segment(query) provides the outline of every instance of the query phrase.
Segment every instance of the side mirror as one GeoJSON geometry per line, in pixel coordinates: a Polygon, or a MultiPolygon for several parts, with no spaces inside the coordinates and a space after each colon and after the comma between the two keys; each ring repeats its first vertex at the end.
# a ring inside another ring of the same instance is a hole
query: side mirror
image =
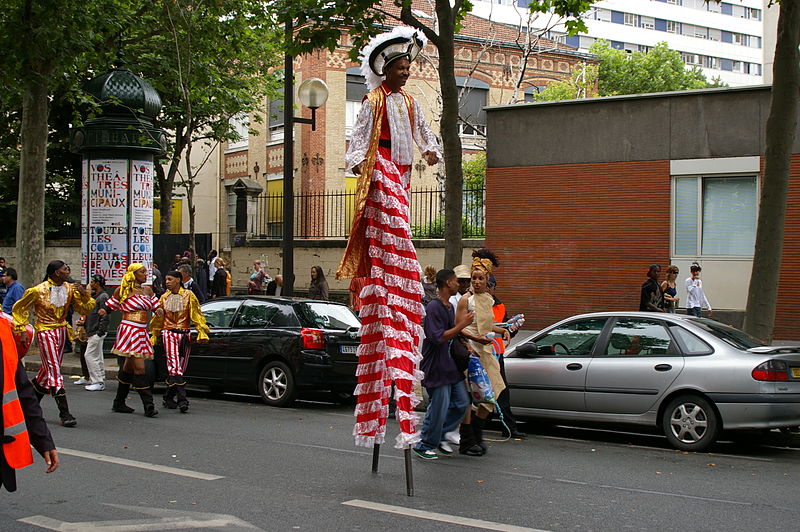
{"type": "Polygon", "coordinates": [[[537,345],[533,342],[527,342],[520,345],[515,348],[515,352],[519,357],[528,358],[532,358],[537,356],[539,350],[537,345]]]}

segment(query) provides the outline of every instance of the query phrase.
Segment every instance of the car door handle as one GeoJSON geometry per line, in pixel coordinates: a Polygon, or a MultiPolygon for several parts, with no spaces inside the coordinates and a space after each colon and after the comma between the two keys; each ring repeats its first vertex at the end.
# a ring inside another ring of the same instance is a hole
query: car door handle
{"type": "Polygon", "coordinates": [[[669,371],[672,369],[672,365],[668,364],[658,364],[653,368],[657,371],[663,372],[665,371],[669,371]]]}
{"type": "Polygon", "coordinates": [[[571,363],[566,366],[566,368],[571,371],[576,371],[582,369],[582,364],[578,363],[571,363]]]}

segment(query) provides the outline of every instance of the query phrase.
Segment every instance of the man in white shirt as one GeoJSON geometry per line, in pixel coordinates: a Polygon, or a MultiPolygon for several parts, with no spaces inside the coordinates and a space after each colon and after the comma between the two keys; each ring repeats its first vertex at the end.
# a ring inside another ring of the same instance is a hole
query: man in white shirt
{"type": "Polygon", "coordinates": [[[458,292],[450,297],[449,302],[455,308],[463,295],[469,291],[471,283],[471,274],[469,266],[462,264],[455,267],[454,271],[458,279],[459,286],[458,287],[458,292]]]}
{"type": "Polygon", "coordinates": [[[702,269],[699,264],[693,263],[690,268],[691,273],[691,277],[686,279],[687,298],[686,303],[687,314],[692,315],[697,317],[701,317],[701,309],[705,306],[708,310],[708,315],[712,316],[712,308],[703,290],[700,278],[700,273],[702,269]]]}

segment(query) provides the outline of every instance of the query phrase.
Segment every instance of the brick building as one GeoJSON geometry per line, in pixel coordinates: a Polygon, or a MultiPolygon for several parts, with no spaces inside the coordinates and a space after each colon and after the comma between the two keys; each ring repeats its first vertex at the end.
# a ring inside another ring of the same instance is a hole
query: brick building
{"type": "MultiPolygon", "coordinates": [[[[295,194],[305,194],[354,190],[356,177],[345,174],[344,159],[350,129],[366,90],[358,65],[349,59],[348,54],[352,48],[350,36],[343,30],[339,46],[332,52],[321,50],[294,60],[296,85],[311,77],[319,77],[327,83],[330,93],[327,103],[317,111],[317,130],[313,133],[308,125],[295,125],[295,194]]],[[[522,53],[515,43],[521,36],[516,28],[468,15],[461,35],[456,38],[456,74],[459,85],[464,88],[462,99],[464,124],[460,126],[466,155],[485,148],[485,105],[505,104],[511,102],[522,53]]],[[[220,169],[218,234],[224,238],[234,226],[236,203],[235,186],[248,186],[254,195],[259,190],[280,195],[283,185],[283,137],[282,100],[265,103],[265,119],[262,125],[253,121],[251,126],[261,133],[224,147],[220,169]]],[[[578,52],[572,47],[542,39],[528,61],[518,93],[518,101],[531,100],[533,94],[552,81],[566,78],[579,64],[597,62],[593,56],[578,52]]],[[[438,131],[439,113],[437,58],[435,46],[429,44],[412,67],[412,78],[406,88],[421,103],[424,112],[434,131],[438,131]]],[[[443,179],[444,165],[428,167],[420,160],[414,164],[412,187],[438,187],[443,179]]],[[[325,223],[325,204],[315,204],[300,220],[300,224],[311,224],[311,229],[325,223]]],[[[280,210],[268,215],[259,214],[260,226],[253,229],[255,234],[270,234],[269,224],[281,225],[280,210]]],[[[309,117],[310,111],[297,105],[296,116],[309,117]]],[[[426,4],[417,9],[420,18],[430,7],[426,4]]],[[[349,214],[328,213],[341,218],[349,214]]]]}
{"type": "MultiPolygon", "coordinates": [[[[532,104],[488,109],[486,242],[503,260],[498,272],[500,295],[512,313],[523,312],[534,329],[576,313],[611,310],[636,310],[640,289],[650,263],[675,264],[682,270],[677,281],[682,308],[686,296],[683,282],[689,274],[689,265],[696,260],[703,266],[704,288],[717,315],[735,323],[745,308],[751,268],[765,143],[764,134],[770,101],[770,88],[761,86],[532,104]],[[541,136],[534,124],[560,124],[541,136]]],[[[800,265],[800,130],[794,144],[775,334],[775,339],[800,340],[800,324],[794,319],[800,290],[792,275],[800,265]]]]}

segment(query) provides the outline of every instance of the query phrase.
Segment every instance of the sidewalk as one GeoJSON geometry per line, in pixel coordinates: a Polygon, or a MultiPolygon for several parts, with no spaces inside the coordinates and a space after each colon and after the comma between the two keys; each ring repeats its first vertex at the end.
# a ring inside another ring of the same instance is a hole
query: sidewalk
{"type": "MultiPolygon", "coordinates": [[[[66,382],[73,376],[77,377],[81,376],[81,366],[79,358],[77,354],[72,352],[64,354],[61,369],[66,382]]],[[[23,359],[27,371],[34,372],[38,372],[41,365],[41,361],[38,346],[33,345],[23,359]]],[[[106,380],[116,380],[118,369],[117,356],[104,357],[104,361],[106,376],[106,380]]]]}

